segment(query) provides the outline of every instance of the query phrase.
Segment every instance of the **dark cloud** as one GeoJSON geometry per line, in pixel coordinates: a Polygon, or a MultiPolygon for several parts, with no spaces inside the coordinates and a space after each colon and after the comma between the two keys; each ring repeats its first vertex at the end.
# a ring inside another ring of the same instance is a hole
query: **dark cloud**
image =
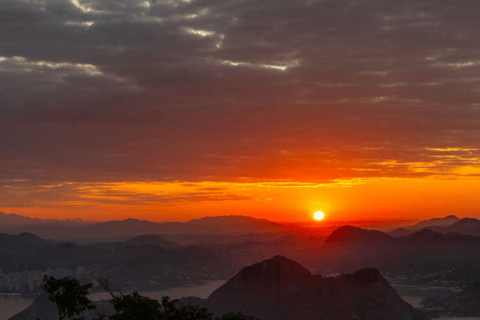
{"type": "Polygon", "coordinates": [[[478,1],[470,1],[217,1],[170,0],[156,1],[88,1],[23,0],[0,2],[0,137],[0,178],[46,181],[238,181],[242,179],[326,182],[361,177],[418,177],[443,174],[456,174],[455,168],[478,165],[480,76],[478,1]],[[451,147],[460,150],[452,157],[451,152],[433,151],[451,147]]]}

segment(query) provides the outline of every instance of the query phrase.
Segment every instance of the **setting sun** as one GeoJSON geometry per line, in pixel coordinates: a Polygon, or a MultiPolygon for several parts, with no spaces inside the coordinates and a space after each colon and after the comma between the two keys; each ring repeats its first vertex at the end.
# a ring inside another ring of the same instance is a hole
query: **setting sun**
{"type": "Polygon", "coordinates": [[[314,218],[317,220],[322,220],[324,217],[324,213],[320,211],[318,211],[314,213],[314,218]]]}

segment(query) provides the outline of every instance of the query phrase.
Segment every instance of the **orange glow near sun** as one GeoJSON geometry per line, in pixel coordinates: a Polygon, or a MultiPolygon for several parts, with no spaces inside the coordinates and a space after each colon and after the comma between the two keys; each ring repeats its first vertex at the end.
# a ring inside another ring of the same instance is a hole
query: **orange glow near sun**
{"type": "Polygon", "coordinates": [[[314,213],[314,218],[317,220],[322,220],[324,217],[324,213],[320,211],[318,211],[314,213]]]}

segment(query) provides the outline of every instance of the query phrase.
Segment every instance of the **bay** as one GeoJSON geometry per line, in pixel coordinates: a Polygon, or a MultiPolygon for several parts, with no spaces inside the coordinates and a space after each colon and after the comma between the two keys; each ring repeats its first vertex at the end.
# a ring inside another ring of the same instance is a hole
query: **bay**
{"type": "MultiPolygon", "coordinates": [[[[212,280],[210,281],[206,281],[200,284],[190,285],[158,291],[140,291],[139,294],[147,297],[161,301],[164,296],[169,296],[171,300],[191,296],[206,299],[211,293],[224,284],[227,280],[212,280]]],[[[105,299],[111,299],[111,297],[108,293],[102,292],[89,295],[89,298],[93,301],[97,301],[105,299]]]]}
{"type": "MultiPolygon", "coordinates": [[[[227,280],[215,280],[213,281],[206,281],[200,284],[190,285],[158,291],[145,291],[139,292],[140,294],[160,301],[164,296],[168,296],[172,299],[178,299],[184,297],[192,296],[205,299],[214,291],[225,283],[227,280]]],[[[460,292],[459,290],[450,288],[441,287],[408,286],[404,285],[391,285],[403,299],[415,307],[421,307],[420,303],[423,299],[440,295],[447,295],[460,292]]],[[[33,302],[34,298],[27,298],[23,297],[19,294],[0,294],[0,320],[6,320],[27,307],[33,302]]],[[[108,293],[99,292],[89,295],[89,298],[94,301],[111,298],[108,293]]],[[[441,317],[435,319],[442,320],[480,320],[479,318],[473,317],[441,317]]]]}

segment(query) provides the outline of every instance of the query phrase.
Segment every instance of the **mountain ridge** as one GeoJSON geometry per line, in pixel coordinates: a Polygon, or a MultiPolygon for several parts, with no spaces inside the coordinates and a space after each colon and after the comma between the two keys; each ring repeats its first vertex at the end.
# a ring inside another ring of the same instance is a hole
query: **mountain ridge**
{"type": "Polygon", "coordinates": [[[325,278],[320,275],[313,275],[298,263],[282,256],[274,257],[243,268],[233,277],[222,286],[216,290],[205,300],[204,305],[217,315],[229,310],[236,312],[241,311],[245,314],[250,314],[263,320],[302,320],[335,319],[356,319],[360,320],[393,319],[403,320],[426,319],[415,311],[410,305],[401,299],[376,268],[361,269],[352,274],[342,275],[335,278],[325,278]],[[299,274],[295,276],[293,270],[298,270],[299,274]]]}

